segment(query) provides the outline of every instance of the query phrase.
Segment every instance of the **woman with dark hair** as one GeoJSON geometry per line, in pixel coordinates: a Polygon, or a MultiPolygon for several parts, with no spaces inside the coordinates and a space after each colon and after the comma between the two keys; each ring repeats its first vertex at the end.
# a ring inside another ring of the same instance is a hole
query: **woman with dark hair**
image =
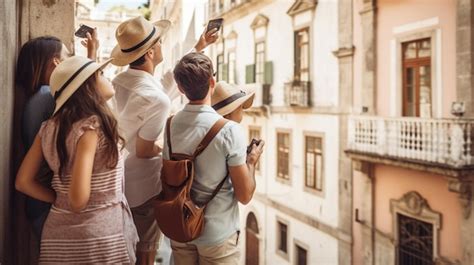
{"type": "Polygon", "coordinates": [[[41,127],[17,174],[15,185],[18,190],[30,196],[53,204],[45,222],[41,240],[40,263],[77,264],[134,264],[136,260],[135,255],[135,248],[138,238],[130,210],[124,194],[124,167],[122,155],[123,139],[118,132],[117,121],[106,103],[115,93],[111,84],[103,75],[102,70],[111,60],[99,64],[84,57],[74,56],[59,64],[51,75],[51,91],[56,103],[52,118],[42,123],[41,127]],[[44,159],[54,173],[51,189],[42,185],[34,178],[44,159]]]}
{"type": "MultiPolygon", "coordinates": [[[[51,75],[53,71],[58,64],[69,56],[69,52],[65,45],[58,38],[51,36],[45,36],[36,38],[30,40],[23,45],[19,53],[16,70],[15,81],[16,85],[15,94],[15,120],[17,124],[15,130],[20,134],[19,141],[20,139],[26,152],[31,146],[42,122],[50,118],[55,106],[55,102],[50,92],[49,81],[51,75]]],[[[41,230],[49,210],[50,204],[28,197],[26,199],[26,215],[28,219],[32,224],[34,233],[39,241],[41,234],[41,230]]],[[[88,34],[86,39],[81,43],[88,49],[88,58],[95,59],[98,43],[96,29],[92,34],[88,34]]],[[[38,172],[37,178],[44,186],[51,186],[51,179],[52,175],[50,169],[44,164],[38,172]]]]}

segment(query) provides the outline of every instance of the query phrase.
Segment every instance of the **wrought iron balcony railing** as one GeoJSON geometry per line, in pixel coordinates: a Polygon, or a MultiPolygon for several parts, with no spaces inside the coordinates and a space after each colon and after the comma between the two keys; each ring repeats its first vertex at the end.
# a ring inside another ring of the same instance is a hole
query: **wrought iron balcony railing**
{"type": "Polygon", "coordinates": [[[295,81],[291,81],[293,82],[285,83],[284,87],[285,95],[285,105],[289,106],[310,107],[311,105],[311,82],[295,81]]]}

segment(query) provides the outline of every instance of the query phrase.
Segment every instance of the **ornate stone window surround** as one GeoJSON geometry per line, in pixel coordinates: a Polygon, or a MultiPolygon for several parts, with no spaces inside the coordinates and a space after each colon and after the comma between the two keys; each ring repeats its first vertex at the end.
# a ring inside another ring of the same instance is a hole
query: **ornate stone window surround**
{"type": "Polygon", "coordinates": [[[441,213],[436,212],[431,209],[428,203],[418,192],[414,191],[409,191],[411,192],[405,193],[399,200],[393,199],[390,200],[390,211],[392,215],[393,231],[394,238],[395,242],[395,246],[399,246],[398,229],[399,231],[397,214],[400,214],[432,224],[434,229],[433,234],[433,256],[435,260],[439,257],[439,231],[441,228],[442,217],[441,213]]]}

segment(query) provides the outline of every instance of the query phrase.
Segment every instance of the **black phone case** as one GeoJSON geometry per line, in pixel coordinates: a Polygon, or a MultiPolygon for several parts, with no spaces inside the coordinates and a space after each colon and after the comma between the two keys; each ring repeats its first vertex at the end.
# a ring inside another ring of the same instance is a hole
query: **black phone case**
{"type": "Polygon", "coordinates": [[[207,32],[208,32],[213,29],[216,28],[217,28],[219,31],[223,23],[223,19],[216,19],[214,20],[210,20],[207,27],[207,32]]]}
{"type": "Polygon", "coordinates": [[[75,36],[79,37],[80,38],[86,38],[86,34],[88,31],[91,35],[92,34],[93,28],[90,27],[85,25],[81,25],[79,29],[75,32],[75,36]]]}

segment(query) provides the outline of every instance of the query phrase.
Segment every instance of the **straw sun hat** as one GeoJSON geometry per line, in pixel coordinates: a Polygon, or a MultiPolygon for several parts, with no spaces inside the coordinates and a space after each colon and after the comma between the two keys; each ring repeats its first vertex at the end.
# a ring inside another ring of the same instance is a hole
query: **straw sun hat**
{"type": "Polygon", "coordinates": [[[119,66],[125,66],[135,61],[145,54],[159,38],[165,34],[172,23],[168,20],[162,20],[152,23],[141,16],[135,18],[124,21],[118,27],[115,34],[118,44],[111,52],[111,58],[114,58],[112,64],[119,66]]]}
{"type": "Polygon", "coordinates": [[[235,85],[229,84],[223,81],[219,81],[216,85],[214,93],[211,98],[211,102],[212,106],[220,115],[224,116],[231,113],[235,110],[242,104],[243,109],[247,109],[251,107],[254,99],[255,93],[254,89],[246,89],[242,90],[235,85]]]}
{"type": "Polygon", "coordinates": [[[84,82],[98,70],[103,68],[112,60],[110,59],[98,64],[94,61],[84,57],[78,56],[74,56],[65,60],[58,65],[51,74],[50,81],[51,92],[56,102],[56,106],[53,115],[58,111],[73,94],[84,82]]]}

